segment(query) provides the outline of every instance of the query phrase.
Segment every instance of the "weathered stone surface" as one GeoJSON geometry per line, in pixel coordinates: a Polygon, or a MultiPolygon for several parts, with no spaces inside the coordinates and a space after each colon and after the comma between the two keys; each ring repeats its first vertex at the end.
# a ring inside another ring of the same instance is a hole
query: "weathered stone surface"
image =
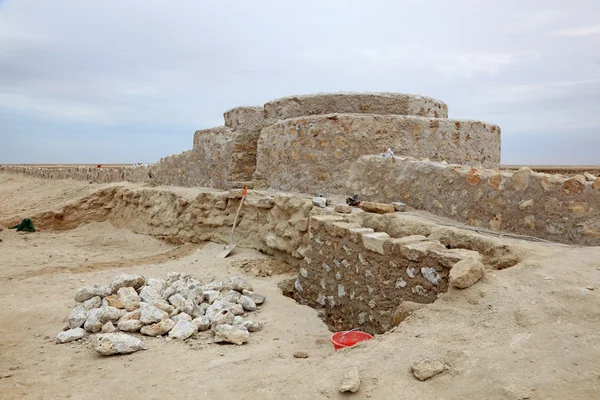
{"type": "Polygon", "coordinates": [[[117,331],[117,329],[111,321],[109,321],[103,325],[101,329],[101,332],[104,333],[113,333],[117,331]]]}
{"type": "Polygon", "coordinates": [[[184,312],[181,313],[176,315],[170,318],[176,323],[179,322],[181,320],[192,321],[193,318],[188,314],[184,312]]]}
{"type": "Polygon", "coordinates": [[[246,278],[245,278],[241,276],[236,276],[234,277],[230,277],[228,285],[228,289],[237,291],[242,292],[243,290],[247,290],[252,291],[253,289],[252,285],[247,282],[246,278]]]}
{"type": "Polygon", "coordinates": [[[97,296],[77,305],[71,312],[67,321],[68,326],[72,329],[80,327],[84,324],[87,319],[89,311],[92,309],[100,307],[101,303],[101,297],[97,296]]]}
{"type": "Polygon", "coordinates": [[[354,393],[358,391],[360,386],[360,380],[358,370],[356,367],[352,367],[345,371],[344,376],[339,388],[339,391],[343,393],[348,392],[354,393]]]}
{"type": "Polygon", "coordinates": [[[577,175],[572,178],[564,182],[562,186],[562,191],[567,194],[571,195],[575,195],[579,194],[584,190],[585,186],[585,176],[577,175]]]}
{"type": "Polygon", "coordinates": [[[262,305],[266,300],[266,296],[248,290],[244,290],[242,293],[246,296],[250,297],[255,303],[257,305],[262,305]]]}
{"type": "Polygon", "coordinates": [[[362,241],[364,248],[370,251],[378,253],[384,255],[392,249],[392,244],[390,236],[384,232],[376,232],[372,233],[366,233],[362,235],[362,241]]]}
{"type": "Polygon", "coordinates": [[[119,309],[125,309],[125,305],[118,295],[114,294],[113,295],[107,296],[104,299],[110,307],[111,306],[112,306],[119,309]]]}
{"type": "Polygon", "coordinates": [[[327,199],[322,197],[314,197],[312,200],[312,204],[317,207],[324,208],[327,206],[327,199]]]}
{"type": "Polygon", "coordinates": [[[152,303],[158,301],[162,299],[162,295],[166,287],[166,281],[163,279],[149,278],[139,292],[139,296],[141,300],[148,303],[152,303]]]}
{"type": "Polygon", "coordinates": [[[595,182],[598,178],[598,177],[594,175],[587,172],[583,172],[585,173],[583,175],[588,182],[595,182]]]}
{"type": "Polygon", "coordinates": [[[217,313],[211,320],[211,326],[214,330],[218,325],[225,324],[232,325],[234,322],[235,317],[233,313],[229,310],[228,309],[224,309],[217,313]]]}
{"type": "Polygon", "coordinates": [[[169,332],[169,337],[173,339],[184,340],[190,337],[199,330],[196,324],[189,321],[182,320],[177,323],[169,332]]]}
{"type": "Polygon", "coordinates": [[[172,319],[168,318],[166,319],[154,324],[142,326],[140,332],[145,335],[154,337],[163,335],[167,333],[173,329],[176,324],[172,319]]]}
{"type": "Polygon", "coordinates": [[[424,307],[424,304],[417,303],[409,301],[403,301],[396,309],[394,312],[392,322],[394,326],[397,326],[415,311],[424,307]]]}
{"type": "Polygon", "coordinates": [[[97,296],[103,298],[111,294],[112,290],[108,286],[95,284],[97,285],[84,287],[79,289],[76,293],[75,297],[75,301],[80,302],[84,302],[97,296]]]}
{"type": "Polygon", "coordinates": [[[379,203],[371,202],[361,202],[360,208],[365,211],[368,212],[382,214],[391,213],[395,212],[395,208],[394,205],[390,204],[379,203]]]}
{"type": "Polygon", "coordinates": [[[216,343],[231,343],[241,345],[247,342],[249,338],[250,334],[244,327],[223,324],[217,326],[214,331],[215,335],[213,341],[216,343]]]}
{"type": "Polygon", "coordinates": [[[129,332],[136,332],[140,330],[144,325],[141,321],[134,319],[131,319],[127,320],[119,320],[117,327],[120,331],[129,332]]]}
{"type": "Polygon", "coordinates": [[[222,310],[228,308],[227,305],[230,303],[225,303],[220,300],[218,300],[208,307],[205,314],[208,318],[212,320],[215,316],[218,313],[222,310]]]}
{"type": "Polygon", "coordinates": [[[141,300],[136,290],[132,287],[122,287],[117,290],[118,297],[124,305],[127,311],[132,311],[140,307],[141,300]]]}
{"type": "Polygon", "coordinates": [[[113,293],[117,293],[118,289],[122,287],[133,287],[134,289],[138,289],[143,286],[145,282],[145,278],[140,275],[120,274],[115,276],[111,282],[111,288],[113,293]]]}
{"type": "Polygon", "coordinates": [[[592,188],[598,190],[600,190],[600,177],[597,179],[596,179],[592,185],[592,188]]]}
{"type": "Polygon", "coordinates": [[[92,344],[95,351],[105,356],[119,354],[129,354],[140,350],[147,349],[147,347],[141,340],[129,335],[121,333],[109,333],[105,334],[100,334],[93,337],[92,344]]]}
{"type": "Polygon", "coordinates": [[[441,362],[427,359],[422,361],[413,363],[411,367],[412,372],[415,377],[421,381],[424,381],[429,379],[436,375],[440,374],[446,370],[446,366],[441,362]]]}
{"type": "Polygon", "coordinates": [[[240,292],[233,290],[229,290],[221,299],[223,302],[237,304],[237,302],[241,296],[242,295],[240,292]]]}
{"type": "Polygon", "coordinates": [[[404,212],[408,210],[408,207],[405,203],[401,202],[393,202],[391,203],[394,207],[394,210],[400,212],[404,212]]]}
{"type": "Polygon", "coordinates": [[[250,297],[243,295],[238,299],[238,304],[242,305],[243,309],[247,311],[254,311],[258,308],[257,307],[255,303],[250,297]]]}
{"type": "Polygon", "coordinates": [[[226,309],[233,313],[234,316],[238,316],[244,314],[245,311],[242,305],[240,304],[236,304],[226,303],[226,309]]]}
{"type": "Polygon", "coordinates": [[[300,359],[308,358],[309,356],[307,352],[303,351],[297,351],[293,353],[293,357],[296,358],[302,358],[300,359]]]}
{"type": "Polygon", "coordinates": [[[153,306],[169,314],[171,314],[175,309],[175,307],[174,307],[165,301],[163,300],[159,300],[151,303],[153,306]]]}
{"type": "Polygon", "coordinates": [[[211,325],[211,320],[206,316],[202,316],[202,317],[192,320],[192,324],[193,322],[197,327],[200,332],[210,329],[211,325]]]}
{"type": "Polygon", "coordinates": [[[151,324],[159,322],[168,318],[170,316],[166,312],[159,309],[153,306],[148,305],[141,308],[140,321],[145,324],[151,324]]]}
{"type": "Polygon", "coordinates": [[[141,311],[140,309],[136,309],[136,310],[129,312],[128,312],[122,316],[119,320],[119,321],[138,320],[141,318],[141,311]]]}
{"type": "Polygon", "coordinates": [[[71,329],[58,333],[56,339],[56,343],[66,343],[78,340],[82,338],[87,334],[86,330],[78,327],[77,328],[71,329]]]}
{"type": "Polygon", "coordinates": [[[470,287],[483,277],[484,273],[484,266],[482,262],[475,259],[464,259],[455,264],[450,271],[449,280],[450,285],[460,289],[464,289],[470,287]]]}
{"type": "Polygon", "coordinates": [[[339,204],[334,207],[334,210],[339,213],[345,214],[349,214],[352,213],[352,207],[351,207],[347,205],[343,205],[339,204]]]}
{"type": "MultiPolygon", "coordinates": [[[[206,290],[204,291],[203,292],[204,300],[209,304],[215,303],[213,302],[220,299],[223,297],[220,291],[214,290],[206,290]]],[[[231,302],[231,301],[223,299],[225,300],[223,301],[231,302]]],[[[237,291],[234,293],[238,293],[237,291]]]]}
{"type": "Polygon", "coordinates": [[[184,307],[187,299],[180,294],[178,293],[169,297],[168,302],[176,308],[180,308],[180,309],[184,307]]]}
{"type": "Polygon", "coordinates": [[[244,320],[241,325],[245,327],[249,332],[257,332],[263,329],[263,325],[259,322],[251,320],[244,320]]]}

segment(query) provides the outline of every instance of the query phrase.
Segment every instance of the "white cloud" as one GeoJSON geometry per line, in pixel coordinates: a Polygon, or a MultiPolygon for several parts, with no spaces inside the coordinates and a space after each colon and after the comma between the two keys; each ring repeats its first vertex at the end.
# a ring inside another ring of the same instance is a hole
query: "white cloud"
{"type": "Polygon", "coordinates": [[[591,26],[580,27],[565,29],[561,30],[556,33],[558,36],[573,37],[580,37],[591,36],[600,34],[600,25],[593,25],[591,26]]]}

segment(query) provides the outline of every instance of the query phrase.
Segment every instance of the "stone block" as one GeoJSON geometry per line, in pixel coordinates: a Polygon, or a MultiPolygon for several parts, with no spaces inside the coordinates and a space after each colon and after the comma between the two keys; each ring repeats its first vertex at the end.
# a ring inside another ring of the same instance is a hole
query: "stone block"
{"type": "Polygon", "coordinates": [[[383,232],[376,232],[372,233],[362,233],[362,241],[363,245],[367,250],[378,253],[384,255],[390,253],[392,245],[391,239],[387,233],[383,232]]]}
{"type": "Polygon", "coordinates": [[[348,230],[350,237],[351,240],[355,243],[361,243],[362,238],[361,237],[362,234],[375,232],[374,231],[374,229],[370,228],[356,227],[358,228],[351,228],[348,230]]]}
{"type": "Polygon", "coordinates": [[[425,241],[423,242],[418,242],[401,245],[396,247],[395,249],[399,250],[401,256],[411,261],[420,262],[427,255],[429,251],[434,250],[438,250],[442,251],[447,249],[440,242],[425,241]]]}
{"type": "Polygon", "coordinates": [[[361,226],[357,223],[335,222],[325,224],[325,231],[330,235],[336,237],[341,237],[348,236],[350,228],[357,228],[361,226]]]}
{"type": "Polygon", "coordinates": [[[325,224],[332,222],[337,222],[345,220],[342,217],[330,215],[313,215],[309,217],[309,226],[311,230],[319,231],[319,230],[323,229],[325,224]]]}
{"type": "Polygon", "coordinates": [[[362,202],[360,206],[361,209],[367,212],[375,213],[380,214],[384,214],[391,213],[395,212],[395,208],[394,205],[390,204],[379,203],[371,202],[362,202]]]}

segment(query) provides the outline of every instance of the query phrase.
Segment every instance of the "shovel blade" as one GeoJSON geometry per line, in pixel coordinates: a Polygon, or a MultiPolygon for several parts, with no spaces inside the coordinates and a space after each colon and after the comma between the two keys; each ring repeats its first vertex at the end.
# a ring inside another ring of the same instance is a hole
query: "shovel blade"
{"type": "Polygon", "coordinates": [[[224,250],[218,253],[217,258],[226,258],[231,252],[231,251],[235,249],[236,245],[234,244],[229,244],[231,245],[227,245],[224,250]]]}

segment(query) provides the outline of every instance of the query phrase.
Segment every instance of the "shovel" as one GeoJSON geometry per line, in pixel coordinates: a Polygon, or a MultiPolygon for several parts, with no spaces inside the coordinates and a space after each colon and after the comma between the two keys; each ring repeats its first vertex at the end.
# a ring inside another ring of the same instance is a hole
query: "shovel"
{"type": "Polygon", "coordinates": [[[247,187],[244,187],[243,195],[234,220],[233,226],[229,240],[229,242],[226,246],[224,250],[217,255],[217,258],[226,258],[236,246],[233,242],[233,236],[237,222],[239,214],[246,196],[247,192],[247,187]]]}

